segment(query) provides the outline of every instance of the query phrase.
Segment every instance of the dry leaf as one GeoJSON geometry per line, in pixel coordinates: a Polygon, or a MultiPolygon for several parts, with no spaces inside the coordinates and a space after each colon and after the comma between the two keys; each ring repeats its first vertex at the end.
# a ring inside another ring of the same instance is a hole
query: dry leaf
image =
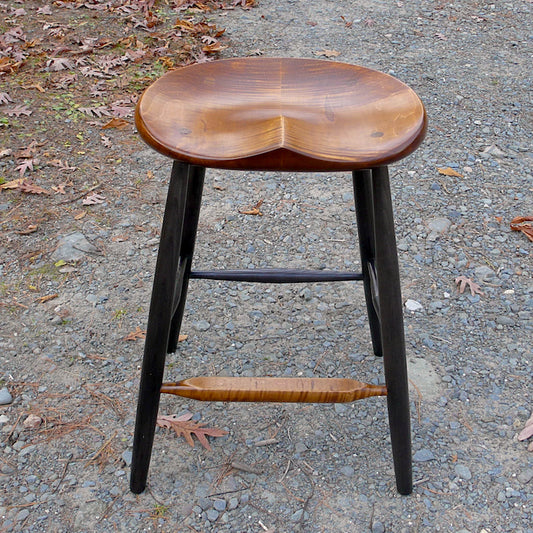
{"type": "Polygon", "coordinates": [[[146,331],[141,330],[139,326],[137,326],[135,330],[131,332],[123,338],[123,340],[128,341],[133,341],[146,338],[146,331]]]}
{"type": "Polygon", "coordinates": [[[511,229],[515,231],[521,231],[529,240],[533,242],[533,224],[530,223],[533,222],[533,216],[528,216],[520,217],[520,216],[513,219],[510,224],[511,229]]]}
{"type": "Polygon", "coordinates": [[[181,335],[181,333],[178,337],[178,342],[182,342],[186,340],[188,337],[188,335],[181,335]]]}
{"type": "Polygon", "coordinates": [[[447,176],[462,177],[464,176],[453,169],[449,167],[445,167],[443,168],[439,168],[437,169],[439,173],[447,176]]]}
{"type": "Polygon", "coordinates": [[[255,206],[248,210],[239,210],[240,215],[241,214],[248,215],[256,215],[263,216],[263,214],[260,210],[260,208],[264,201],[262,198],[261,200],[259,200],[255,206]]]}
{"type": "Polygon", "coordinates": [[[35,301],[37,301],[40,303],[44,303],[58,297],[58,294],[50,294],[52,295],[47,295],[39,298],[35,301]]]}
{"type": "Polygon", "coordinates": [[[319,56],[324,56],[328,58],[337,57],[340,55],[340,52],[333,50],[324,49],[324,50],[314,52],[314,55],[319,56]]]}
{"type": "Polygon", "coordinates": [[[18,188],[21,192],[29,194],[47,194],[45,195],[51,194],[50,191],[49,191],[31,183],[30,181],[24,180],[19,184],[18,188]]]}
{"type": "Polygon", "coordinates": [[[37,225],[31,224],[29,225],[28,225],[26,229],[16,231],[17,234],[24,235],[28,235],[36,231],[37,231],[38,227],[37,225]]]}
{"type": "Polygon", "coordinates": [[[102,129],[106,129],[115,128],[121,129],[127,126],[129,123],[125,120],[121,118],[114,117],[102,127],[102,129]]]}
{"type": "Polygon", "coordinates": [[[480,286],[474,282],[469,278],[464,277],[466,276],[460,276],[455,279],[455,282],[458,286],[459,291],[462,295],[464,292],[466,287],[468,286],[473,297],[476,294],[483,295],[483,293],[480,289],[480,286]]]}
{"type": "Polygon", "coordinates": [[[28,116],[32,114],[32,112],[27,106],[23,105],[17,105],[17,106],[10,108],[6,109],[5,112],[6,112],[8,116],[12,116],[19,117],[22,115],[24,115],[28,116]]]}
{"type": "Polygon", "coordinates": [[[20,178],[7,182],[0,185],[0,190],[3,189],[16,189],[21,185],[24,180],[23,178],[20,178]]]}
{"type": "Polygon", "coordinates": [[[177,436],[183,436],[190,445],[190,446],[194,447],[193,434],[197,437],[202,446],[210,452],[211,448],[207,439],[206,435],[214,437],[220,437],[225,435],[229,432],[215,428],[205,428],[198,422],[191,421],[193,414],[191,413],[187,413],[179,417],[176,415],[159,415],[157,418],[157,425],[164,428],[173,429],[177,436]]]}
{"type": "Polygon", "coordinates": [[[82,204],[85,205],[92,205],[101,204],[105,201],[106,197],[96,193],[92,193],[82,200],[82,204]]]}
{"type": "Polygon", "coordinates": [[[520,433],[518,436],[518,440],[522,441],[531,438],[533,435],[533,411],[530,417],[526,423],[524,428],[520,433]]]}

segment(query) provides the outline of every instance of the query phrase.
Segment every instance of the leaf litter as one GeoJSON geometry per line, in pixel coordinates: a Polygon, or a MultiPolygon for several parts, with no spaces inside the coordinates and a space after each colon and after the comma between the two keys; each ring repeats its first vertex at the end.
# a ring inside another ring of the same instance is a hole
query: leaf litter
{"type": "Polygon", "coordinates": [[[181,416],[173,415],[158,415],[157,420],[157,425],[163,428],[172,429],[178,437],[182,435],[190,446],[194,448],[194,441],[192,435],[196,436],[201,445],[208,451],[213,451],[207,439],[207,436],[216,437],[220,437],[225,436],[229,432],[216,428],[209,428],[203,427],[203,424],[191,420],[193,414],[189,412],[181,416]]]}

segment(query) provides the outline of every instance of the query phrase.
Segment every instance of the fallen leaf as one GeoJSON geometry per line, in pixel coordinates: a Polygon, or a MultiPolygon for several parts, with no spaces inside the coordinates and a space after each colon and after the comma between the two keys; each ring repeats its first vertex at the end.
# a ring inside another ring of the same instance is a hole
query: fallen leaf
{"type": "Polygon", "coordinates": [[[80,211],[75,214],[74,217],[75,220],[79,220],[86,216],[86,211],[80,211]]]}
{"type": "Polygon", "coordinates": [[[206,450],[211,451],[211,448],[207,439],[206,435],[214,437],[220,437],[225,435],[229,432],[215,428],[206,428],[198,422],[191,421],[193,414],[191,413],[187,413],[181,416],[173,415],[159,415],[157,418],[157,425],[164,428],[173,429],[178,437],[183,436],[190,445],[192,447],[194,447],[193,434],[197,437],[200,443],[206,450]]]}
{"type": "Polygon", "coordinates": [[[67,183],[63,183],[56,186],[52,186],[52,190],[57,194],[66,194],[65,189],[65,185],[66,187],[67,183]]]}
{"type": "Polygon", "coordinates": [[[96,193],[92,193],[82,200],[82,205],[93,205],[100,204],[104,203],[106,197],[96,193]]]}
{"type": "Polygon", "coordinates": [[[80,106],[79,111],[84,113],[88,115],[89,116],[97,116],[95,117],[109,116],[110,114],[108,110],[104,107],[81,107],[80,106]]]}
{"type": "Polygon", "coordinates": [[[522,441],[532,437],[533,435],[533,411],[530,417],[526,423],[524,428],[520,433],[518,436],[518,440],[522,441]]]}
{"type": "Polygon", "coordinates": [[[324,56],[328,58],[337,57],[340,55],[340,52],[334,50],[325,49],[320,51],[315,51],[314,54],[316,56],[324,56]]]}
{"type": "Polygon", "coordinates": [[[449,167],[445,167],[443,168],[437,168],[438,172],[441,174],[448,176],[462,177],[464,176],[453,169],[449,167]]]}
{"type": "Polygon", "coordinates": [[[185,341],[188,337],[188,335],[180,334],[178,337],[178,342],[182,342],[185,341]]]}
{"type": "Polygon", "coordinates": [[[135,330],[130,332],[130,333],[123,338],[124,341],[133,341],[143,339],[145,339],[146,335],[146,331],[141,330],[139,326],[137,326],[135,330]]]}
{"type": "Polygon", "coordinates": [[[23,178],[20,178],[7,182],[0,185],[0,189],[17,189],[21,184],[24,180],[23,178]]]}
{"type": "Polygon", "coordinates": [[[264,201],[262,198],[261,200],[259,200],[255,206],[248,210],[239,210],[240,215],[241,214],[248,215],[256,215],[263,216],[263,214],[260,210],[260,208],[264,201]]]}
{"type": "Polygon", "coordinates": [[[33,171],[34,169],[33,164],[38,162],[37,161],[39,160],[31,159],[24,159],[16,168],[15,166],[15,170],[19,171],[19,172],[22,177],[25,173],[27,169],[33,171]]]}
{"type": "Polygon", "coordinates": [[[117,236],[112,237],[112,242],[124,242],[128,240],[130,236],[126,235],[119,235],[117,236]]]}
{"type": "Polygon", "coordinates": [[[510,224],[511,229],[515,231],[521,231],[529,240],[533,242],[533,224],[530,223],[533,222],[533,216],[526,216],[522,217],[520,216],[513,219],[510,224]]]}
{"type": "Polygon", "coordinates": [[[58,294],[50,294],[52,295],[47,295],[39,298],[35,301],[37,301],[40,303],[44,303],[58,297],[58,294]]]}
{"type": "Polygon", "coordinates": [[[23,427],[27,429],[35,429],[39,427],[42,423],[43,419],[37,415],[31,414],[23,421],[23,427]]]}
{"type": "Polygon", "coordinates": [[[476,294],[483,295],[483,292],[481,291],[481,287],[470,279],[462,275],[456,278],[455,277],[455,282],[458,287],[460,293],[463,294],[467,286],[469,287],[472,297],[476,294]]]}
{"type": "Polygon", "coordinates": [[[10,149],[1,149],[0,152],[0,159],[11,155],[14,152],[10,149]]]}
{"type": "Polygon", "coordinates": [[[12,103],[13,101],[9,94],[5,92],[0,92],[0,105],[6,104],[10,102],[12,103]]]}
{"type": "Polygon", "coordinates": [[[31,224],[29,225],[28,225],[26,229],[16,231],[17,234],[24,235],[28,235],[37,231],[38,227],[37,225],[31,224]]]}
{"type": "Polygon", "coordinates": [[[5,110],[8,116],[12,116],[19,117],[22,115],[28,116],[32,114],[32,112],[27,106],[23,105],[19,105],[12,107],[5,110]]]}
{"type": "Polygon", "coordinates": [[[31,183],[30,181],[24,180],[19,186],[18,188],[21,192],[29,194],[47,194],[45,195],[51,194],[50,191],[49,191],[31,183]]]}
{"type": "Polygon", "coordinates": [[[128,126],[129,123],[125,120],[121,118],[114,117],[102,127],[102,129],[106,129],[115,128],[121,129],[127,126],[128,126]]]}

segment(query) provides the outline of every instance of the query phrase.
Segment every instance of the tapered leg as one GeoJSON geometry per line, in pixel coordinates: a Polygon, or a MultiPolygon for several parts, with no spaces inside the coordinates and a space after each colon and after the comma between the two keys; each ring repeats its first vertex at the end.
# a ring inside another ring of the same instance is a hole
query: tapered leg
{"type": "Polygon", "coordinates": [[[173,310],[173,314],[168,342],[167,353],[172,353],[176,351],[185,306],[195,242],[200,211],[205,171],[204,167],[192,166],[191,173],[187,190],[184,219],[185,223],[183,228],[181,244],[179,255],[178,272],[173,310]]]}
{"type": "Polygon", "coordinates": [[[360,252],[362,267],[364,289],[374,354],[382,357],[381,330],[379,316],[377,312],[377,288],[375,284],[375,273],[374,269],[375,259],[375,239],[374,208],[372,184],[372,174],[370,170],[353,171],[353,182],[360,252]]]}
{"type": "Polygon", "coordinates": [[[388,171],[387,167],[372,168],[372,183],[374,206],[376,269],[381,327],[381,335],[387,396],[390,430],[397,488],[400,493],[406,495],[412,493],[412,466],[408,382],[405,347],[402,304],[398,263],[388,171]]]}
{"type": "Polygon", "coordinates": [[[162,381],[174,307],[179,261],[186,209],[187,192],[196,171],[190,165],[174,162],[167,198],[154,279],[148,322],[140,384],[134,440],[130,486],[133,493],[140,493],[145,489],[154,436],[162,381]]]}

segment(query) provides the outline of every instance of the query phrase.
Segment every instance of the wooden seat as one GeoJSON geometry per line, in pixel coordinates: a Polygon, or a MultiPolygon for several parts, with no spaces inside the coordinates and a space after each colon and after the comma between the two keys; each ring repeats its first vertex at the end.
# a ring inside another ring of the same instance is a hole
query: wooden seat
{"type": "Polygon", "coordinates": [[[424,108],[414,91],[393,77],[364,67],[319,60],[267,58],[246,58],[224,60],[192,66],[169,72],[147,89],[137,106],[136,125],[143,139],[156,150],[172,158],[206,167],[255,170],[314,171],[341,171],[385,165],[401,159],[417,148],[424,136],[426,121],[424,108]]]}
{"type": "Polygon", "coordinates": [[[140,134],[149,145],[174,160],[162,228],[149,314],[139,392],[130,484],[132,492],[141,493],[146,486],[161,392],[205,401],[346,402],[374,396],[386,396],[397,490],[403,495],[412,492],[411,445],[408,384],[400,283],[388,170],[387,165],[410,154],[422,142],[427,124],[423,105],[412,90],[391,76],[358,66],[316,60],[249,58],[226,60],[186,67],[166,74],[145,91],[137,106],[136,123],[140,134]],[[231,377],[209,376],[187,378],[177,383],[163,383],[166,354],[176,351],[190,279],[270,283],[347,282],[362,280],[374,353],[383,357],[385,383],[373,385],[346,378],[231,377]],[[257,269],[235,270],[191,270],[206,167],[238,170],[303,171],[352,171],[362,272],[340,272],[332,270],[257,269]]]}

